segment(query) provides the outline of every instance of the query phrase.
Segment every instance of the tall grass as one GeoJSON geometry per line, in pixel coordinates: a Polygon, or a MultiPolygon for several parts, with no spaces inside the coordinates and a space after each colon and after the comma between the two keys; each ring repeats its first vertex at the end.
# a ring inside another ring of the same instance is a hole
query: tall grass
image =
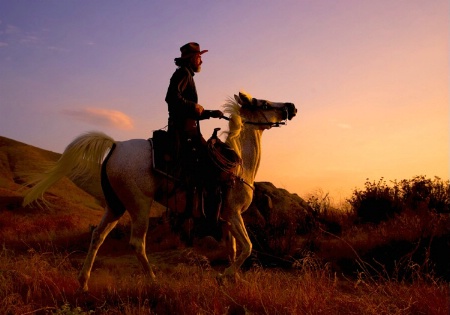
{"type": "Polygon", "coordinates": [[[2,270],[0,274],[0,314],[31,314],[35,313],[72,314],[143,314],[408,314],[448,314],[448,285],[437,281],[430,281],[417,276],[412,283],[405,283],[394,279],[374,278],[367,274],[361,273],[358,278],[352,280],[335,274],[330,268],[312,255],[295,262],[295,269],[288,271],[253,268],[241,274],[238,279],[229,279],[220,285],[216,280],[217,271],[210,265],[206,258],[193,252],[185,252],[189,258],[183,263],[167,268],[157,268],[158,281],[152,283],[138,273],[102,266],[101,270],[94,271],[90,294],[77,294],[76,269],[71,255],[60,253],[39,253],[32,250],[25,255],[16,256],[6,248],[0,254],[2,270]]]}
{"type": "Polygon", "coordinates": [[[77,282],[73,275],[75,271],[70,262],[67,256],[50,252],[40,253],[32,249],[25,255],[16,256],[13,251],[3,248],[0,254],[0,264],[2,267],[0,275],[0,313],[5,314],[22,314],[39,309],[48,309],[67,299],[78,286],[77,282]]]}

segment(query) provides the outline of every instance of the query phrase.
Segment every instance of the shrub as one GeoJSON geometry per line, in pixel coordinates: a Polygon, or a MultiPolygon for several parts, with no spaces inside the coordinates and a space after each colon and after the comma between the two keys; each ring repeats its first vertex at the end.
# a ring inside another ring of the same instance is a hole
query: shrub
{"type": "Polygon", "coordinates": [[[400,183],[405,207],[412,209],[417,209],[421,204],[425,203],[429,209],[432,209],[439,213],[446,213],[450,212],[449,208],[450,202],[450,188],[449,181],[443,181],[440,177],[435,177],[434,180],[428,179],[424,176],[417,176],[410,180],[402,180],[400,183]]]}
{"type": "Polygon", "coordinates": [[[382,178],[377,182],[366,181],[364,190],[359,190],[355,189],[352,196],[348,201],[354,211],[362,222],[378,223],[392,217],[396,214],[408,209],[413,210],[421,209],[425,208],[440,213],[446,213],[450,212],[450,185],[448,180],[444,181],[436,176],[434,180],[428,179],[424,176],[417,176],[409,180],[393,181],[391,186],[386,183],[382,178]]]}
{"type": "Polygon", "coordinates": [[[388,186],[382,177],[378,182],[371,182],[367,179],[365,185],[365,189],[361,191],[356,189],[354,191],[352,197],[348,200],[359,219],[363,222],[378,223],[386,220],[391,217],[396,213],[399,213],[401,209],[400,193],[398,183],[393,187],[388,186]]]}
{"type": "Polygon", "coordinates": [[[349,211],[348,204],[336,204],[329,195],[329,193],[326,194],[319,190],[314,194],[308,195],[307,202],[311,210],[311,221],[309,232],[311,232],[319,229],[336,235],[340,235],[344,229],[352,227],[355,219],[352,211],[349,211]]]}

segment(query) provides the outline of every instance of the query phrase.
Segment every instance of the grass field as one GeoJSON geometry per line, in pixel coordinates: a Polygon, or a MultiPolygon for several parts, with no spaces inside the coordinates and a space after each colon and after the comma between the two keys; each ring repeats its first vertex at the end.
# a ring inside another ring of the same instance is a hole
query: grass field
{"type": "Polygon", "coordinates": [[[158,280],[153,283],[144,278],[132,256],[104,257],[99,260],[94,271],[88,294],[77,294],[78,283],[76,279],[81,257],[78,253],[41,252],[30,250],[26,253],[17,254],[4,247],[0,257],[2,269],[0,287],[1,296],[0,313],[5,314],[32,314],[36,313],[71,314],[281,314],[448,314],[448,284],[418,274],[408,282],[370,276],[361,273],[354,279],[337,274],[311,256],[298,261],[293,270],[268,269],[254,267],[240,274],[239,278],[219,285],[215,277],[217,273],[205,257],[192,250],[182,250],[160,254],[156,270],[158,280]],[[179,255],[184,256],[184,261],[170,262],[170,256],[179,255]]]}
{"type": "Polygon", "coordinates": [[[246,265],[237,278],[218,283],[215,277],[226,265],[212,261],[209,249],[200,245],[190,248],[185,248],[176,236],[170,234],[169,227],[162,225],[153,225],[153,230],[149,231],[149,256],[154,266],[158,281],[152,282],[143,276],[137,261],[127,246],[129,228],[126,217],[108,239],[100,251],[92,273],[89,294],[78,294],[77,275],[81,267],[89,242],[89,230],[79,225],[79,219],[73,216],[56,217],[53,224],[41,224],[40,233],[33,234],[25,219],[15,218],[9,211],[10,217],[2,215],[2,225],[17,223],[22,226],[21,237],[11,232],[4,234],[3,248],[0,252],[0,314],[7,314],[357,314],[449,314],[449,284],[434,273],[412,260],[398,261],[396,273],[372,259],[362,258],[364,249],[381,244],[382,240],[375,241],[371,238],[398,238],[402,228],[399,224],[407,218],[401,218],[394,225],[393,220],[370,230],[356,226],[346,231],[339,237],[315,231],[316,253],[306,250],[306,237],[296,245],[303,248],[302,258],[284,257],[292,265],[288,268],[263,268],[256,259],[246,265]],[[345,260],[335,259],[344,256],[345,260]]]}

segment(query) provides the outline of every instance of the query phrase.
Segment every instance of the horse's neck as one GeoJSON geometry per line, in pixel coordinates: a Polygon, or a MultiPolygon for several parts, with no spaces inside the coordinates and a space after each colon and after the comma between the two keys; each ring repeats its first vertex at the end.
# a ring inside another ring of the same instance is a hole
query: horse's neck
{"type": "Polygon", "coordinates": [[[245,180],[250,184],[253,185],[255,177],[259,167],[261,158],[261,144],[262,130],[258,130],[253,128],[245,128],[242,133],[240,139],[242,151],[241,152],[243,164],[242,177],[245,180]]]}

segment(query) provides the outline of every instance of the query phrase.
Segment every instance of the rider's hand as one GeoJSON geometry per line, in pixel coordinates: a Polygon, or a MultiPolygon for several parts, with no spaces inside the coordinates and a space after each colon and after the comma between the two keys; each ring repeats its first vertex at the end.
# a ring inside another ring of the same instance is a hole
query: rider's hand
{"type": "Polygon", "coordinates": [[[204,111],[204,109],[200,104],[196,104],[194,110],[198,118],[199,117],[200,117],[204,111]]]}
{"type": "Polygon", "coordinates": [[[210,117],[215,118],[220,118],[224,116],[223,112],[219,110],[212,110],[210,114],[210,117]]]}

